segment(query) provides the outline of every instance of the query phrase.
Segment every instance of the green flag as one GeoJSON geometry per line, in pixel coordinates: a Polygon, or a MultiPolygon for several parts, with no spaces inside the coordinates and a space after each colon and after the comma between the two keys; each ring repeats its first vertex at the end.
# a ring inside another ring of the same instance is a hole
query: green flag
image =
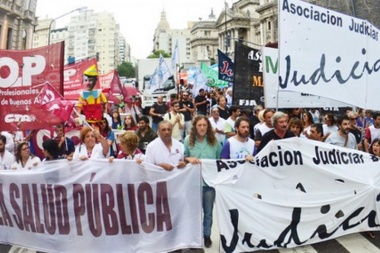
{"type": "Polygon", "coordinates": [[[224,81],[218,79],[218,72],[212,69],[204,63],[201,63],[201,69],[204,75],[206,76],[207,80],[207,81],[206,85],[210,87],[216,87],[221,88],[226,87],[228,86],[228,82],[224,81]]]}

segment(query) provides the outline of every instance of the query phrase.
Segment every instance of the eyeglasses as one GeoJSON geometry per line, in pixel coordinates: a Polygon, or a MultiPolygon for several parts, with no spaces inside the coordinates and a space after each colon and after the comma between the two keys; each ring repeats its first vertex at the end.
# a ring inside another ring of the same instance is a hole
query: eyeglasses
{"type": "Polygon", "coordinates": [[[356,118],[350,118],[350,120],[356,120],[356,118]]]}
{"type": "Polygon", "coordinates": [[[24,147],[26,148],[22,148],[22,151],[29,150],[31,148],[29,147],[24,147]]]}

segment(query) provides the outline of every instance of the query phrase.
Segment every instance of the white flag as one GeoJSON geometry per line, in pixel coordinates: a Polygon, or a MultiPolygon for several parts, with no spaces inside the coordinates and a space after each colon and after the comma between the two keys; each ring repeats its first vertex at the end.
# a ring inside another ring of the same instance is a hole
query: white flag
{"type": "Polygon", "coordinates": [[[162,55],[163,54],[160,54],[158,70],[157,72],[158,78],[158,87],[156,88],[161,88],[164,82],[172,75],[171,72],[168,67],[167,64],[164,59],[162,55]]]}
{"type": "Polygon", "coordinates": [[[151,92],[152,92],[156,89],[158,88],[158,82],[159,84],[158,75],[158,69],[156,68],[154,73],[152,74],[150,79],[148,91],[151,92]]]}
{"type": "Polygon", "coordinates": [[[194,69],[188,71],[188,82],[192,84],[193,84],[192,91],[193,94],[198,94],[199,90],[202,89],[207,90],[207,88],[208,88],[206,84],[207,82],[207,78],[203,73],[199,65],[194,69]]]}
{"type": "Polygon", "coordinates": [[[174,49],[172,54],[171,65],[171,70],[173,74],[176,73],[176,66],[180,64],[179,59],[179,53],[178,44],[178,40],[176,40],[175,48],[174,49]]]}

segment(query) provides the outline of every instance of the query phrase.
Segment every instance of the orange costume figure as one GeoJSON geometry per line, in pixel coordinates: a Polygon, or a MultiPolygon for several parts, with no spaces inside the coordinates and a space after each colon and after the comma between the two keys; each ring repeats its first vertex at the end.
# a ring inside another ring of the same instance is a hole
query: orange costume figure
{"type": "Polygon", "coordinates": [[[79,113],[83,111],[86,118],[86,121],[90,123],[94,123],[102,121],[103,111],[103,107],[107,101],[105,96],[100,89],[94,89],[98,78],[98,73],[95,65],[92,65],[91,67],[84,71],[83,75],[83,79],[84,89],[80,94],[78,108],[79,113]]]}

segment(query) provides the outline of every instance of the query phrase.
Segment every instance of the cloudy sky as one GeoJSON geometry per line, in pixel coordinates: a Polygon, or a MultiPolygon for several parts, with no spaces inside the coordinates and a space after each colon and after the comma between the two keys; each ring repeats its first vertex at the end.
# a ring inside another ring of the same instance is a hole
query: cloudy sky
{"type": "MultiPolygon", "coordinates": [[[[62,1],[44,0],[38,0],[37,5],[37,15],[40,18],[56,18],[64,14],[81,7],[86,6],[96,12],[108,11],[114,13],[116,21],[120,26],[120,30],[132,48],[132,56],[138,59],[147,57],[153,49],[153,39],[154,31],[160,19],[162,10],[166,10],[166,16],[171,28],[175,28],[182,29],[187,27],[187,21],[198,21],[200,17],[205,21],[213,8],[215,16],[219,16],[224,7],[224,0],[129,0],[108,0],[104,1],[96,0],[66,0],[62,1]]],[[[70,16],[76,13],[57,19],[57,27],[63,27],[68,21],[70,16]]],[[[230,7],[233,0],[227,0],[230,7]]]]}

